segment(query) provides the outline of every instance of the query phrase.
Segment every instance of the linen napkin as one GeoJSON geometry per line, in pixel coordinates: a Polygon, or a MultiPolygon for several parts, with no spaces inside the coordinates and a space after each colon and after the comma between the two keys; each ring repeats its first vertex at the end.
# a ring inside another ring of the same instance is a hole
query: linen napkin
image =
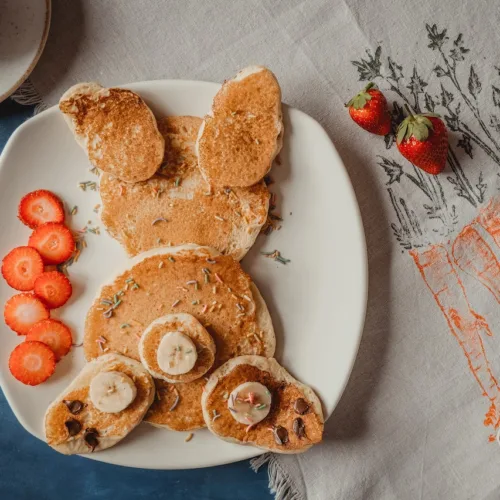
{"type": "Polygon", "coordinates": [[[346,392],[326,426],[325,443],[300,456],[264,455],[253,462],[254,468],[269,460],[270,485],[278,499],[495,499],[500,497],[500,452],[497,435],[499,425],[500,245],[500,63],[498,58],[500,10],[496,2],[439,0],[366,2],[359,0],[262,1],[256,0],[166,2],[158,0],[112,1],[54,1],[51,33],[40,62],[16,98],[45,106],[55,104],[65,89],[79,81],[96,80],[105,85],[164,78],[221,81],[252,62],[269,66],[277,75],[283,90],[283,101],[308,113],[322,123],[335,143],[347,167],[360,204],[369,252],[370,283],[368,311],[361,347],[346,392]],[[384,138],[365,133],[351,121],[343,104],[369,81],[375,82],[388,98],[395,122],[402,120],[404,103],[416,112],[438,112],[448,125],[450,146],[446,171],[435,178],[415,168],[398,153],[392,135],[384,138]]]}

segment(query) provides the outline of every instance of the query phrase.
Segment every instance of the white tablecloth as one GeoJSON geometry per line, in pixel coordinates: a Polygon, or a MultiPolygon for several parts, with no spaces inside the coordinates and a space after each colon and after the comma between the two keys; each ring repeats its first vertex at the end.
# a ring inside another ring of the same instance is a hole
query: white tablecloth
{"type": "Polygon", "coordinates": [[[326,427],[325,443],[300,456],[269,456],[271,485],[281,499],[500,499],[500,450],[496,438],[499,417],[500,331],[500,221],[497,216],[500,163],[500,8],[497,1],[450,0],[304,1],[253,0],[213,1],[53,1],[53,25],[44,54],[31,77],[32,87],[20,92],[26,100],[40,94],[45,104],[54,104],[65,89],[78,81],[97,80],[106,85],[162,78],[178,78],[221,81],[252,62],[267,65],[277,74],[283,90],[283,100],[320,120],[334,141],[348,169],[360,204],[369,249],[370,281],[368,313],[361,348],[346,392],[326,427]],[[450,161],[444,174],[433,179],[405,162],[391,143],[366,133],[352,123],[342,105],[370,79],[384,90],[396,114],[405,101],[416,110],[433,110],[444,116],[450,131],[450,161]]]}

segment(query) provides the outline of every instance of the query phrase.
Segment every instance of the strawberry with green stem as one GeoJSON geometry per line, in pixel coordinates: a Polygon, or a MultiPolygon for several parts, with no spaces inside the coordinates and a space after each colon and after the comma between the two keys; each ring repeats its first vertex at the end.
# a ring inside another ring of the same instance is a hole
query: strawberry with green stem
{"type": "Polygon", "coordinates": [[[407,105],[405,106],[409,114],[398,127],[396,139],[398,149],[403,156],[416,166],[420,168],[429,174],[436,175],[442,172],[446,165],[448,150],[448,133],[445,125],[438,115],[430,113],[422,114],[413,114],[407,105]]]}
{"type": "Polygon", "coordinates": [[[371,81],[366,87],[349,101],[345,106],[348,107],[351,118],[361,127],[369,132],[379,135],[387,135],[391,130],[391,118],[388,110],[386,98],[380,90],[371,81]]]}

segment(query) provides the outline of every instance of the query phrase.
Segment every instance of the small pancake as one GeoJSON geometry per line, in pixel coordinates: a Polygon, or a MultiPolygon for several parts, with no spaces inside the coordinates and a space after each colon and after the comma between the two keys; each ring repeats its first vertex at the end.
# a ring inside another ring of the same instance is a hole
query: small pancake
{"type": "Polygon", "coordinates": [[[123,181],[131,183],[145,180],[151,177],[161,165],[164,149],[164,139],[158,130],[155,117],[147,105],[139,95],[129,90],[118,88],[104,88],[96,83],[81,83],[70,88],[61,98],[59,106],[78,143],[85,150],[92,165],[115,176],[123,181]]]}
{"type": "MultiPolygon", "coordinates": [[[[84,349],[86,359],[91,360],[108,351],[115,351],[139,360],[138,341],[145,328],[155,319],[169,313],[189,313],[202,323],[216,343],[215,368],[229,359],[240,354],[257,354],[272,357],[275,347],[275,338],[270,315],[262,297],[250,278],[233,258],[221,255],[216,250],[194,245],[145,252],[132,260],[129,269],[120,275],[110,284],[103,287],[87,315],[85,326],[84,349]],[[115,294],[120,303],[113,309],[114,300],[115,294]],[[199,285],[186,284],[195,279],[199,285]]],[[[200,400],[205,378],[193,382],[175,384],[175,392],[165,381],[156,381],[160,399],[154,402],[146,418],[150,423],[176,430],[188,430],[204,426],[200,400]],[[179,399],[174,411],[169,411],[178,395],[179,399]]]]}
{"type": "Polygon", "coordinates": [[[100,191],[102,206],[101,218],[110,235],[121,243],[129,255],[133,256],[145,251],[170,244],[175,246],[195,241],[199,244],[217,248],[221,253],[230,255],[239,260],[245,255],[254,242],[266,220],[269,206],[269,191],[263,182],[249,188],[243,188],[211,190],[199,171],[194,146],[202,119],[195,117],[184,116],[161,118],[157,124],[165,139],[165,155],[162,167],[155,176],[145,182],[130,185],[110,175],[104,174],[100,181],[100,191]]]}
{"type": "Polygon", "coordinates": [[[212,373],[202,394],[202,403],[204,419],[210,431],[222,439],[239,444],[253,445],[263,449],[279,453],[300,453],[321,441],[324,427],[324,420],[320,401],[312,389],[293,378],[275,359],[258,356],[242,356],[230,360],[212,373]],[[236,421],[228,408],[228,395],[241,384],[252,381],[262,383],[271,393],[272,400],[270,413],[263,420],[250,428],[236,421]],[[283,440],[280,445],[276,437],[276,430],[282,427],[286,430],[287,441],[283,440]],[[301,419],[304,435],[300,438],[293,427],[295,419],[301,419]],[[305,411],[299,413],[295,407],[299,398],[303,399],[305,411]]]}
{"type": "Polygon", "coordinates": [[[283,127],[281,105],[281,91],[275,75],[263,66],[251,66],[240,71],[233,79],[226,81],[215,97],[213,102],[211,115],[206,116],[198,137],[197,146],[200,170],[209,184],[216,187],[245,187],[253,185],[262,180],[271,168],[274,159],[282,147],[283,127]]]}
{"type": "Polygon", "coordinates": [[[52,448],[64,454],[80,454],[93,452],[91,448],[84,440],[85,430],[90,429],[96,429],[98,443],[93,451],[99,451],[115,445],[133,430],[142,420],[154,399],[155,389],[152,377],[140,363],[127,357],[112,353],[102,356],[86,365],[70,385],[49,407],[45,416],[45,434],[47,442],[52,448]],[[137,390],[137,394],[130,406],[118,413],[105,413],[100,411],[93,405],[89,395],[89,387],[92,380],[97,374],[104,371],[115,371],[123,373],[133,380],[137,390]],[[82,429],[75,435],[70,437],[66,425],[67,421],[77,421],[82,429]],[[82,403],[83,408],[70,411],[70,407],[65,403],[78,402],[82,403]]]}
{"type": "Polygon", "coordinates": [[[139,342],[139,354],[142,363],[152,376],[170,383],[191,382],[202,377],[213,365],[215,358],[216,348],[214,340],[200,322],[190,314],[181,313],[177,314],[170,314],[157,319],[150,324],[143,333],[139,342]],[[178,375],[169,374],[163,371],[158,364],[157,357],[158,348],[162,339],[168,332],[180,332],[189,337],[195,345],[198,355],[195,365],[189,372],[178,375]]]}

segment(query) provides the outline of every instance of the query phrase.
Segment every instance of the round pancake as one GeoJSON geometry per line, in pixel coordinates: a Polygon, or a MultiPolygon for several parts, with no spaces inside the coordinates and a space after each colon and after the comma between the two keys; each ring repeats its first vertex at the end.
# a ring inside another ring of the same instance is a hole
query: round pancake
{"type": "Polygon", "coordinates": [[[102,206],[101,218],[109,233],[123,245],[129,255],[133,256],[145,251],[170,244],[175,246],[195,241],[199,244],[213,247],[239,260],[244,256],[253,244],[266,220],[269,206],[269,191],[263,182],[249,188],[221,189],[211,189],[200,173],[194,146],[201,122],[200,118],[184,116],[163,118],[158,121],[159,129],[165,139],[165,155],[162,167],[155,176],[145,182],[128,184],[111,175],[103,174],[100,180],[100,191],[102,206]]]}
{"type": "MultiPolygon", "coordinates": [[[[193,315],[209,332],[216,344],[215,369],[230,358],[243,354],[273,355],[275,347],[275,337],[270,316],[264,301],[250,278],[232,257],[220,255],[215,249],[193,245],[146,252],[132,260],[130,268],[121,274],[110,284],[103,287],[87,315],[85,326],[84,351],[87,360],[93,359],[108,351],[115,351],[139,360],[138,341],[145,328],[156,318],[171,313],[187,313],[193,315]],[[196,279],[197,284],[186,284],[196,279]]],[[[167,382],[155,381],[160,399],[154,402],[146,418],[151,423],[177,430],[188,430],[204,426],[200,400],[205,380],[201,378],[193,382],[176,384],[171,390],[167,382]],[[177,399],[175,410],[170,410],[177,399]]]]}
{"type": "Polygon", "coordinates": [[[322,440],[324,420],[320,401],[312,389],[293,378],[276,360],[258,356],[241,356],[230,360],[212,373],[202,394],[202,405],[204,418],[210,431],[222,439],[244,445],[250,444],[271,451],[281,453],[301,453],[322,440]],[[228,407],[228,395],[241,384],[249,381],[262,383],[270,392],[272,397],[271,409],[268,415],[260,422],[250,427],[245,426],[234,419],[228,407]],[[282,426],[287,432],[288,440],[280,444],[276,439],[274,429],[282,426]],[[304,435],[299,438],[294,429],[294,422],[297,418],[302,420],[304,435]],[[306,411],[300,413],[294,409],[298,398],[304,399],[306,411]]]}
{"type": "Polygon", "coordinates": [[[98,433],[98,444],[93,451],[102,450],[113,446],[127,435],[140,423],[155,397],[155,389],[152,377],[140,363],[127,357],[112,353],[100,357],[85,366],[68,388],[64,390],[48,408],[44,420],[46,441],[49,445],[58,451],[65,454],[88,453],[92,451],[83,438],[85,429],[95,429],[98,433]],[[136,386],[137,394],[133,402],[124,410],[118,413],[104,413],[95,408],[89,396],[89,386],[94,376],[103,371],[118,371],[132,378],[136,386]],[[81,425],[81,431],[70,438],[65,424],[68,420],[77,420],[81,425]],[[71,412],[68,405],[63,402],[78,401],[84,404],[83,409],[75,414],[71,412]]]}
{"type": "Polygon", "coordinates": [[[250,186],[262,180],[271,168],[274,159],[282,147],[283,127],[281,105],[281,90],[275,75],[263,66],[251,66],[241,71],[232,79],[225,82],[214,98],[211,114],[205,117],[204,123],[200,130],[197,142],[199,165],[202,174],[209,184],[216,187],[241,187],[250,186]]]}
{"type": "Polygon", "coordinates": [[[216,349],[215,342],[207,331],[196,318],[188,314],[182,313],[177,314],[170,314],[159,318],[152,322],[146,329],[141,336],[139,344],[139,353],[142,364],[154,377],[171,383],[188,382],[201,378],[213,365],[215,358],[216,349]],[[168,332],[180,332],[187,336],[192,340],[196,347],[198,354],[194,367],[187,373],[176,375],[165,373],[158,364],[157,357],[158,348],[162,339],[168,332]]]}

